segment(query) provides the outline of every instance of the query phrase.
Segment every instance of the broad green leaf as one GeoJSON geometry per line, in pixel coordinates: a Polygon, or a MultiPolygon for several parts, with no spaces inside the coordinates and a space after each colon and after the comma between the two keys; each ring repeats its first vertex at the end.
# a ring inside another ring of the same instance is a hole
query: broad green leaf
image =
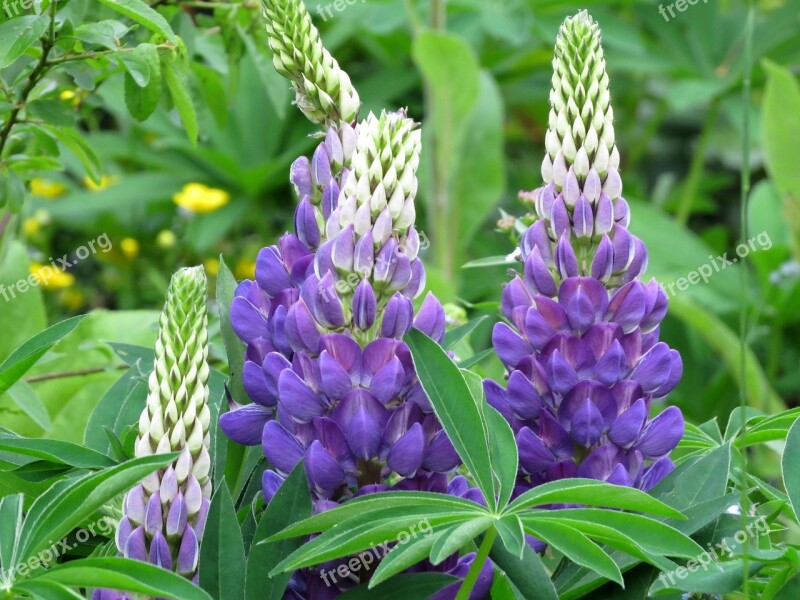
{"type": "Polygon", "coordinates": [[[17,380],[6,392],[18,407],[40,427],[46,432],[50,432],[51,428],[51,421],[47,409],[32,386],[23,380],[17,380]]]}
{"type": "Polygon", "coordinates": [[[457,174],[454,179],[453,198],[456,199],[448,226],[458,233],[457,241],[461,253],[456,259],[458,265],[473,243],[476,234],[483,225],[493,208],[502,198],[505,190],[504,123],[504,113],[502,93],[489,71],[483,69],[479,74],[479,93],[477,103],[469,118],[461,147],[457,174]]]}
{"type": "Polygon", "coordinates": [[[76,591],[57,582],[35,579],[24,581],[13,586],[15,590],[25,592],[38,600],[84,600],[84,596],[76,591]]]}
{"type": "Polygon", "coordinates": [[[514,585],[523,595],[526,600],[558,600],[558,595],[540,556],[526,543],[523,547],[522,558],[507,550],[503,544],[495,544],[491,550],[490,557],[496,566],[506,574],[514,585]]]}
{"type": "Polygon", "coordinates": [[[131,52],[118,54],[120,61],[125,67],[127,71],[125,79],[125,97],[126,105],[134,118],[140,122],[146,120],[154,111],[157,107],[162,91],[161,65],[157,49],[154,44],[140,44],[131,52]]]}
{"type": "Polygon", "coordinates": [[[762,133],[768,171],[779,189],[796,201],[800,201],[800,163],[796,151],[797,140],[800,139],[800,85],[790,70],[766,59],[763,64],[767,79],[763,102],[762,133]]]}
{"type": "MultiPolygon", "coordinates": [[[[15,283],[30,276],[27,248],[22,241],[7,242],[5,257],[0,252],[0,299],[2,306],[0,313],[0,330],[4,331],[0,339],[0,360],[8,357],[15,348],[47,326],[46,315],[40,287],[30,289],[23,294],[16,292],[15,283]]],[[[0,169],[0,181],[3,177],[3,173],[0,169]]]]}
{"type": "Polygon", "coordinates": [[[468,543],[482,534],[492,526],[494,519],[489,516],[475,518],[462,523],[458,523],[446,528],[437,538],[433,544],[430,551],[430,560],[434,565],[438,565],[448,557],[459,550],[468,543]]]}
{"type": "Polygon", "coordinates": [[[467,337],[479,326],[489,318],[486,314],[482,316],[471,320],[466,323],[447,332],[443,346],[446,350],[451,350],[461,341],[467,337]]]}
{"type": "Polygon", "coordinates": [[[225,262],[224,257],[220,255],[220,263],[216,281],[216,296],[219,313],[220,325],[220,330],[227,355],[229,380],[228,385],[234,400],[243,404],[249,401],[243,387],[242,378],[245,345],[233,331],[230,318],[230,308],[237,284],[233,275],[225,262]]]}
{"type": "Polygon", "coordinates": [[[590,479],[573,478],[554,481],[539,486],[519,496],[509,505],[507,512],[519,512],[527,508],[555,503],[582,504],[642,512],[681,519],[683,516],[680,511],[638,489],[615,485],[590,479]]]}
{"type": "Polygon", "coordinates": [[[459,369],[440,346],[419,330],[413,328],[404,338],[411,352],[419,379],[443,428],[489,504],[496,506],[490,452],[486,435],[486,424],[478,406],[473,400],[470,389],[459,369]]]}
{"type": "Polygon", "coordinates": [[[5,392],[37,362],[53,346],[76,327],[88,315],[81,315],[64,320],[46,329],[21,345],[0,365],[0,393],[5,392]]]}
{"type": "Polygon", "coordinates": [[[215,492],[210,506],[201,546],[198,570],[200,586],[215,600],[243,600],[245,593],[245,576],[246,566],[243,540],[233,501],[227,486],[222,484],[215,492]]]}
{"type": "Polygon", "coordinates": [[[212,600],[209,595],[186,578],[156,566],[140,561],[114,557],[105,558],[86,558],[61,564],[47,570],[40,570],[32,581],[55,582],[69,587],[114,589],[159,597],[173,598],[177,600],[212,600]]]}
{"type": "Polygon", "coordinates": [[[118,21],[114,20],[102,20],[102,21],[83,23],[74,29],[72,35],[77,39],[88,44],[94,44],[102,46],[110,50],[115,50],[119,47],[121,38],[129,31],[129,27],[118,21]]]}
{"type": "Polygon", "coordinates": [[[179,40],[168,23],[163,16],[152,8],[142,0],[98,0],[98,1],[155,33],[160,34],[166,39],[176,46],[179,46],[179,40]]]}
{"type": "Polygon", "coordinates": [[[174,104],[184,126],[187,135],[192,144],[196,146],[198,134],[198,124],[196,110],[188,87],[187,66],[183,60],[177,60],[173,62],[162,60],[162,75],[174,104]]]}
{"type": "Polygon", "coordinates": [[[57,440],[45,439],[13,438],[0,438],[0,450],[28,456],[55,463],[67,465],[78,468],[95,469],[110,467],[116,464],[111,458],[94,450],[69,442],[57,440]]]}
{"type": "MultiPolygon", "coordinates": [[[[312,509],[311,498],[302,460],[280,487],[260,518],[253,541],[265,539],[285,527],[311,515],[312,509]]],[[[291,575],[288,573],[269,578],[266,566],[276,564],[300,547],[304,542],[304,538],[293,538],[252,545],[247,560],[246,583],[246,600],[281,600],[291,575]]]]}
{"type": "Polygon", "coordinates": [[[173,453],[138,458],[82,477],[67,480],[57,483],[35,501],[26,515],[18,556],[22,559],[32,556],[42,549],[50,545],[49,540],[61,539],[111,499],[125,492],[158,468],[162,468],[176,459],[179,454],[173,453]]]}
{"type": "Polygon", "coordinates": [[[522,560],[523,554],[524,548],[527,544],[524,535],[524,526],[518,515],[514,514],[509,514],[504,516],[495,523],[495,527],[503,544],[508,551],[522,560]]]}
{"type": "Polygon", "coordinates": [[[563,524],[539,520],[535,521],[523,519],[525,526],[526,532],[540,539],[561,552],[574,563],[581,565],[623,586],[623,580],[619,568],[609,555],[587,537],[578,531],[563,524]]]}
{"type": "Polygon", "coordinates": [[[495,572],[491,589],[490,596],[492,600],[525,600],[519,593],[504,573],[500,572],[495,572]]]}
{"type": "Polygon", "coordinates": [[[800,520],[800,421],[796,421],[789,431],[786,437],[786,442],[781,461],[781,468],[784,487],[786,491],[794,513],[796,520],[800,520]]]}
{"type": "Polygon", "coordinates": [[[402,574],[395,577],[389,583],[371,590],[365,585],[359,586],[339,596],[343,600],[406,600],[410,598],[428,598],[444,588],[457,582],[455,577],[442,573],[414,573],[402,574]]]}
{"type": "Polygon", "coordinates": [[[0,69],[5,69],[11,65],[42,37],[48,28],[49,18],[45,15],[25,15],[10,19],[0,24],[0,69]]]}
{"type": "Polygon", "coordinates": [[[137,423],[146,401],[148,390],[147,381],[133,368],[125,372],[109,389],[94,409],[88,422],[84,438],[85,445],[106,454],[112,450],[107,431],[119,437],[128,425],[137,423]]]}
{"type": "Polygon", "coordinates": [[[518,451],[514,434],[510,426],[503,416],[495,409],[487,404],[484,408],[484,416],[487,422],[490,438],[490,448],[492,459],[492,468],[494,473],[499,507],[505,507],[511,497],[516,481],[518,462],[518,451]]]}

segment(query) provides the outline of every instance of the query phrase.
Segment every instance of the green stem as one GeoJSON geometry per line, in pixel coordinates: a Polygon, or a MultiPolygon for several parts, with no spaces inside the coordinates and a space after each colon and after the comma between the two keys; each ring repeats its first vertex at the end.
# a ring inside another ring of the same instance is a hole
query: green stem
{"type": "Polygon", "coordinates": [[[702,178],[709,143],[716,123],[719,110],[719,101],[715,98],[711,103],[707,112],[698,142],[692,160],[678,208],[676,218],[680,223],[685,224],[691,215],[694,201],[697,195],[702,178]]]}
{"type": "MultiPolygon", "coordinates": [[[[755,5],[750,0],[744,34],[744,71],[742,92],[743,114],[743,136],[740,209],[740,234],[743,244],[748,242],[748,204],[751,186],[750,149],[750,121],[751,87],[755,5]]],[[[747,367],[745,355],[747,349],[748,331],[747,306],[746,302],[748,287],[748,281],[746,264],[740,269],[741,279],[741,294],[742,302],[740,312],[740,350],[741,356],[740,367],[743,378],[747,367]]],[[[748,560],[750,536],[746,536],[743,552],[743,595],[749,599],[749,569],[748,560]]],[[[740,389],[741,437],[747,436],[745,410],[747,399],[743,388],[740,389]]],[[[740,509],[743,528],[747,525],[747,488],[746,483],[741,489],[740,509]]],[[[748,457],[746,448],[742,452],[742,468],[745,483],[747,480],[748,457]]]]}
{"type": "Polygon", "coordinates": [[[50,7],[50,20],[47,38],[42,37],[42,53],[38,62],[28,77],[26,84],[22,90],[18,101],[10,113],[8,118],[4,126],[0,132],[0,163],[2,160],[3,152],[10,137],[11,132],[18,119],[20,113],[25,105],[30,94],[35,87],[46,73],[48,64],[47,63],[49,54],[55,43],[55,23],[56,1],[52,0],[50,7]]]}
{"type": "Polygon", "coordinates": [[[497,529],[493,525],[486,533],[475,558],[457,594],[455,600],[467,600],[473,589],[476,583],[481,570],[487,558],[496,538],[497,534],[497,529]]]}

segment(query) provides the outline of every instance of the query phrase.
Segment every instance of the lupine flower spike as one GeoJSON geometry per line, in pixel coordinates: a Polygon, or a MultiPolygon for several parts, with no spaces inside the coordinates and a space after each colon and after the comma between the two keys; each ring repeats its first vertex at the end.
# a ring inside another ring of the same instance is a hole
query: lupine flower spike
{"type": "Polygon", "coordinates": [[[534,199],[535,221],[522,236],[519,249],[524,271],[505,287],[501,310],[511,324],[499,323],[493,331],[493,344],[509,373],[507,388],[485,381],[488,401],[503,413],[515,431],[520,454],[519,491],[557,478],[581,476],[648,490],[674,468],[668,456],[683,435],[683,418],[678,407],[669,407],[653,419],[648,419],[652,400],[664,397],[676,386],[683,372],[679,354],[659,340],[659,325],[667,310],[667,297],[655,279],[646,284],[639,279],[647,264],[647,248],[627,230],[631,213],[622,191],[609,88],[598,26],[584,10],[563,23],[556,43],[546,153],[541,170],[543,185],[529,194],[534,199]]]}
{"type": "Polygon", "coordinates": [[[348,76],[324,47],[303,2],[295,0],[264,0],[263,4],[267,25],[268,41],[273,54],[273,64],[278,72],[291,81],[296,95],[296,103],[300,109],[312,122],[334,124],[342,121],[350,124],[356,119],[360,106],[360,99],[348,76]]]}
{"type": "MultiPolygon", "coordinates": [[[[182,452],[172,465],[151,475],[127,494],[123,502],[123,514],[116,536],[117,547],[122,556],[151,563],[176,572],[196,582],[199,549],[211,497],[209,442],[210,411],[208,405],[208,343],[206,307],[207,281],[202,267],[183,268],[172,276],[156,342],[154,368],[150,376],[147,403],[141,414],[135,452],[137,457],[174,452],[182,452]]],[[[97,590],[92,598],[103,600],[123,598],[128,596],[109,590],[97,590]]]]}

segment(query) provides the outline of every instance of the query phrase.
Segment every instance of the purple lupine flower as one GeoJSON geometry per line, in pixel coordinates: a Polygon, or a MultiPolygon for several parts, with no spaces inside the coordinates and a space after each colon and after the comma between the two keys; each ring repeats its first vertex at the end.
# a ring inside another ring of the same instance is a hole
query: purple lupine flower
{"type": "MultiPolygon", "coordinates": [[[[122,508],[123,515],[116,532],[116,545],[121,556],[151,563],[180,574],[196,583],[200,544],[210,504],[211,491],[209,444],[210,411],[208,405],[209,392],[208,383],[207,281],[202,267],[181,269],[173,275],[161,317],[153,370],[150,375],[147,403],[140,416],[135,451],[137,457],[180,451],[181,455],[168,467],[152,474],[125,495],[122,508]]],[[[93,600],[128,598],[125,593],[98,589],[93,592],[93,600]]]]}
{"type": "Polygon", "coordinates": [[[653,400],[665,397],[677,384],[683,371],[680,355],[659,340],[659,324],[667,312],[667,296],[655,279],[645,284],[640,278],[648,263],[645,245],[627,230],[630,214],[618,172],[619,156],[614,140],[613,118],[599,28],[584,10],[563,24],[555,46],[554,72],[546,155],[542,167],[543,186],[532,192],[536,220],[522,236],[519,248],[524,270],[503,289],[502,312],[509,322],[495,325],[492,343],[510,375],[505,389],[492,381],[484,382],[488,400],[511,423],[519,446],[520,472],[518,491],[563,477],[587,477],[648,490],[673,469],[669,454],[683,435],[683,418],[678,407],[669,407],[653,419],[648,419],[653,400]]]}

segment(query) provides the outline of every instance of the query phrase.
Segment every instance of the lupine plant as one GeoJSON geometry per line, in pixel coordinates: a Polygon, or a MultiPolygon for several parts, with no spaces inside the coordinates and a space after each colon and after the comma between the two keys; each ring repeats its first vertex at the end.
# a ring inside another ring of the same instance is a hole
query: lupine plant
{"type": "MultiPolygon", "coordinates": [[[[136,47],[119,42],[129,31],[116,21],[73,29],[80,3],[43,3],[47,15],[26,15],[0,25],[17,38],[0,37],[0,65],[31,55],[39,61],[0,90],[11,106],[0,130],[0,200],[18,213],[21,181],[42,164],[22,152],[61,139],[97,175],[92,150],[65,125],[45,126],[47,77],[66,63],[118,64],[127,79],[118,92],[138,120],[156,115],[163,84],[191,139],[202,138],[189,89],[202,87],[212,107],[222,90],[213,72],[246,45],[253,73],[268,89],[271,104],[293,102],[316,130],[293,143],[271,167],[294,193],[291,229],[254,253],[252,276],[234,276],[220,256],[212,293],[203,267],[181,268],[171,275],[162,312],[151,315],[155,345],[104,344],[123,374],[91,412],[82,445],[57,439],[30,439],[0,426],[0,599],[360,600],[542,600],[671,596],[788,599],[800,580],[798,547],[769,537],[796,526],[800,499],[800,408],[769,416],[745,405],[732,412],[724,432],[714,420],[695,427],[669,399],[684,375],[681,355],[660,339],[669,304],[665,289],[648,274],[648,248],[632,231],[646,207],[624,198],[620,166],[628,155],[615,133],[612,87],[598,23],[584,10],[565,19],[555,40],[548,116],[538,188],[520,194],[531,214],[504,218],[500,229],[514,229],[514,249],[499,261],[512,272],[481,309],[498,307],[489,349],[469,355],[486,316],[456,326],[436,295],[441,282],[427,280],[423,206],[436,216],[463,182],[447,182],[448,151],[485,138],[489,162],[492,119],[472,119],[468,132],[458,129],[473,90],[461,73],[436,71],[418,49],[426,45],[461,57],[457,38],[419,28],[415,3],[406,3],[414,25],[415,57],[427,78],[425,136],[413,103],[366,111],[352,78],[327,48],[302,0],[262,0],[266,38],[253,35],[255,3],[100,1],[147,30],[151,38],[136,47]],[[748,471],[748,460],[782,445],[781,487],[748,471]],[[196,25],[220,22],[221,39],[180,37],[196,25]],[[454,96],[442,96],[438,79],[465,82],[454,96]],[[192,63],[191,53],[203,54],[215,67],[192,63]]],[[[52,378],[29,370],[44,356],[92,351],[91,343],[61,346],[91,321],[83,315],[55,324],[17,348],[0,365],[0,391],[39,423],[46,421],[31,384],[52,378]]],[[[190,182],[175,201],[184,211],[222,211],[235,199],[223,190],[190,182]]],[[[435,281],[455,254],[436,251],[435,281]]],[[[431,23],[441,25],[443,3],[433,1],[431,23]]],[[[438,221],[432,244],[448,245],[438,221]]],[[[159,301],[167,282],[151,276],[159,301]]],[[[68,372],[68,377],[92,377],[97,371],[68,372]]],[[[64,400],[64,413],[83,408],[64,400]]],[[[744,44],[750,62],[752,28],[744,44]]]]}

